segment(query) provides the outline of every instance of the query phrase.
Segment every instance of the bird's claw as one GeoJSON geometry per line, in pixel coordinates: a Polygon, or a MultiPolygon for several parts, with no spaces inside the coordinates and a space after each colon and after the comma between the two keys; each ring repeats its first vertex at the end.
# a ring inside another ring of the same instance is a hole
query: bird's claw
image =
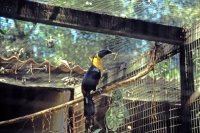
{"type": "Polygon", "coordinates": [[[100,88],[99,88],[94,92],[99,92],[101,94],[102,93],[102,89],[100,88]]]}

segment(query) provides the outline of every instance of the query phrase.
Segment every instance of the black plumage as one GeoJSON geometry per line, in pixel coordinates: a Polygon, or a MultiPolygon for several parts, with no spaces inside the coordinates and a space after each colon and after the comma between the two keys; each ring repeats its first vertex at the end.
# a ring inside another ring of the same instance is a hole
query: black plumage
{"type": "Polygon", "coordinates": [[[81,87],[84,98],[84,116],[88,117],[93,116],[95,112],[94,103],[92,99],[91,93],[90,95],[91,90],[95,91],[98,84],[100,80],[101,76],[103,72],[102,62],[102,58],[106,55],[112,53],[110,50],[106,49],[107,50],[102,50],[93,56],[92,63],[90,67],[86,73],[85,74],[83,78],[81,87]]]}

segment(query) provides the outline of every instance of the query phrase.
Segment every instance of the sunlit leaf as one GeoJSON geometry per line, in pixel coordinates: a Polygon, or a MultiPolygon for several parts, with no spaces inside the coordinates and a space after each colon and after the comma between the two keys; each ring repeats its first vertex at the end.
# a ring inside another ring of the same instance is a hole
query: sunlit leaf
{"type": "Polygon", "coordinates": [[[120,90],[121,89],[118,89],[114,90],[112,94],[113,94],[112,99],[113,99],[112,106],[109,107],[108,111],[107,111],[105,116],[107,128],[113,131],[116,131],[120,125],[124,123],[124,120],[125,118],[129,120],[130,118],[130,117],[129,113],[127,109],[124,105],[122,101],[122,94],[120,90]]]}
{"type": "Polygon", "coordinates": [[[0,33],[4,35],[5,35],[7,31],[2,29],[0,29],[0,33]]]}
{"type": "Polygon", "coordinates": [[[97,129],[93,132],[91,133],[98,133],[103,129],[97,129]]]}
{"type": "Polygon", "coordinates": [[[58,87],[62,86],[62,84],[63,83],[59,82],[57,84],[58,87]]]}

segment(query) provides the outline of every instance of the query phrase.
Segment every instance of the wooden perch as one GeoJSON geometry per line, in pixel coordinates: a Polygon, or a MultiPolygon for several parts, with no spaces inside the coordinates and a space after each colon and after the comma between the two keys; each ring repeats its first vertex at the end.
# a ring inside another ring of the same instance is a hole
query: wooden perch
{"type": "Polygon", "coordinates": [[[0,125],[6,125],[20,122],[22,121],[34,119],[36,117],[42,116],[43,115],[47,113],[51,113],[51,112],[59,110],[66,107],[70,105],[72,105],[76,103],[78,103],[82,101],[83,101],[83,97],[79,98],[78,98],[74,100],[68,102],[54,107],[47,109],[46,109],[42,111],[37,112],[29,115],[25,115],[25,116],[13,119],[11,119],[6,121],[2,121],[1,120],[0,125]]]}
{"type": "MultiPolygon", "coordinates": [[[[142,72],[131,78],[121,81],[109,86],[106,86],[105,89],[102,90],[102,93],[106,93],[117,88],[121,87],[122,85],[129,84],[133,82],[134,82],[147,74],[151,71],[154,70],[154,67],[157,61],[157,48],[158,48],[156,44],[155,45],[150,52],[150,60],[149,64],[148,64],[146,69],[142,72]]],[[[27,120],[30,120],[48,113],[59,110],[68,106],[73,105],[82,101],[83,101],[83,97],[81,97],[76,99],[75,99],[71,101],[65,103],[48,109],[46,109],[42,111],[28,115],[21,117],[8,120],[0,122],[0,125],[4,125],[11,124],[27,120]]],[[[93,92],[92,96],[96,96],[101,94],[98,92],[94,93],[93,92]]]]}
{"type": "MultiPolygon", "coordinates": [[[[126,84],[129,84],[136,81],[137,80],[146,75],[155,68],[154,67],[155,64],[151,64],[149,65],[148,65],[146,69],[142,72],[131,78],[121,81],[109,86],[106,86],[106,88],[102,90],[102,93],[106,93],[110,91],[120,87],[126,84]]],[[[98,94],[94,94],[94,96],[96,95],[98,94]]]]}

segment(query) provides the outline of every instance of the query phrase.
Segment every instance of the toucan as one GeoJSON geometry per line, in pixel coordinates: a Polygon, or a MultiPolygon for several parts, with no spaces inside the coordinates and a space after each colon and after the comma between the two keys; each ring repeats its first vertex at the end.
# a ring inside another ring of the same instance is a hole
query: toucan
{"type": "Polygon", "coordinates": [[[84,115],[85,117],[89,117],[94,115],[95,111],[94,103],[92,99],[91,93],[92,89],[94,91],[96,91],[96,88],[100,81],[100,79],[103,73],[103,69],[102,62],[103,57],[107,55],[112,53],[112,51],[108,49],[107,49],[99,51],[97,54],[96,54],[93,56],[91,65],[87,72],[84,75],[81,86],[82,92],[84,99],[84,115]]]}

